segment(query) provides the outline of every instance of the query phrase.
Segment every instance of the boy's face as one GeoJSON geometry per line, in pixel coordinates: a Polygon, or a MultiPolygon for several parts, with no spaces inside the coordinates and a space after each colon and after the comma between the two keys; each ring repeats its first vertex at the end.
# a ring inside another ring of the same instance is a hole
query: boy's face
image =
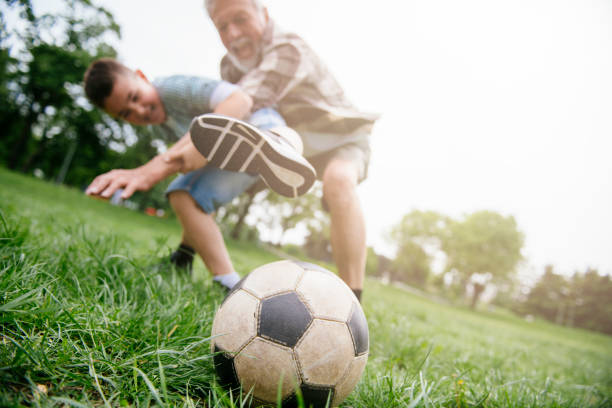
{"type": "Polygon", "coordinates": [[[104,103],[106,112],[116,118],[122,119],[132,124],[137,125],[160,124],[164,122],[166,118],[165,111],[156,89],[139,70],[133,73],[125,74],[118,74],[115,80],[111,94],[106,99],[104,103]]]}

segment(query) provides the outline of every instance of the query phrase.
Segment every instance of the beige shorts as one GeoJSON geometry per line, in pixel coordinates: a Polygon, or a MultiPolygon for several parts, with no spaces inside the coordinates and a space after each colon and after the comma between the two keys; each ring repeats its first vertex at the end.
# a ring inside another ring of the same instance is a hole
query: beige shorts
{"type": "MultiPolygon", "coordinates": [[[[352,142],[324,153],[307,158],[307,159],[315,169],[317,174],[317,178],[321,180],[327,166],[332,159],[338,158],[353,162],[357,168],[358,172],[358,181],[359,183],[366,179],[370,156],[370,150],[369,141],[365,140],[364,141],[352,142]]],[[[246,191],[250,194],[255,194],[267,188],[263,180],[259,179],[252,187],[246,191]]],[[[328,211],[326,203],[322,200],[323,208],[328,211]]]]}
{"type": "Polygon", "coordinates": [[[352,142],[321,154],[307,158],[307,159],[316,170],[318,179],[321,180],[327,166],[331,160],[337,158],[349,161],[354,163],[358,170],[358,182],[362,182],[367,176],[367,172],[369,164],[370,154],[370,147],[368,141],[362,141],[358,142],[352,142]]]}

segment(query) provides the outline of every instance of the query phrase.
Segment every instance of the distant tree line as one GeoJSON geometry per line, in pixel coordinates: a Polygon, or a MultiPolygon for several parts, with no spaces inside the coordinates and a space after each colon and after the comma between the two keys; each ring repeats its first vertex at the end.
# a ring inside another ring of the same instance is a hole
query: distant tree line
{"type": "Polygon", "coordinates": [[[584,272],[575,272],[572,276],[568,277],[555,273],[553,266],[549,265],[534,287],[526,295],[510,305],[513,310],[523,315],[530,315],[537,316],[558,324],[603,332],[612,335],[612,278],[608,275],[603,275],[594,269],[588,269],[584,272]]]}
{"type": "MultiPolygon", "coordinates": [[[[612,334],[612,279],[592,269],[567,277],[555,273],[549,265],[535,285],[528,288],[518,280],[517,271],[524,261],[522,254],[524,235],[519,229],[514,217],[501,215],[491,211],[478,211],[456,219],[431,211],[411,211],[389,233],[389,242],[397,248],[394,257],[384,257],[369,247],[366,268],[368,275],[404,283],[429,293],[441,296],[456,304],[465,301],[474,308],[486,288],[491,288],[493,296],[489,301],[523,316],[536,316],[563,325],[588,329],[612,334]]],[[[303,254],[330,263],[329,219],[320,204],[321,188],[315,188],[314,193],[299,199],[294,211],[285,211],[287,221],[274,206],[287,205],[287,200],[280,197],[270,202],[264,213],[271,228],[289,229],[305,222],[307,232],[304,243],[299,249],[303,254]]],[[[245,229],[261,223],[254,210],[245,229]]]]}
{"type": "Polygon", "coordinates": [[[403,282],[424,290],[441,294],[450,299],[467,299],[470,306],[475,307],[487,287],[503,285],[512,280],[523,257],[521,251],[523,247],[524,237],[513,216],[503,216],[493,211],[478,211],[457,219],[432,211],[419,211],[415,210],[405,215],[399,223],[390,230],[389,242],[396,247],[396,254],[392,259],[380,258],[376,271],[371,271],[372,274],[403,282]],[[434,264],[438,267],[434,274],[433,268],[434,264]]]}

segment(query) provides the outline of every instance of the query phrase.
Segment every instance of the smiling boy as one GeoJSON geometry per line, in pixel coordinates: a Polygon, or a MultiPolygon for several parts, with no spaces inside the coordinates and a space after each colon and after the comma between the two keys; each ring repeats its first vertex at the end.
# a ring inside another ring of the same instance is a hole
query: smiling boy
{"type": "Polygon", "coordinates": [[[108,198],[119,189],[124,189],[121,198],[127,198],[138,190],[148,190],[161,180],[179,171],[184,172],[169,185],[166,194],[183,227],[182,245],[170,258],[176,265],[191,268],[194,250],[199,254],[216,281],[230,289],[240,278],[234,270],[213,216],[218,208],[249,188],[261,176],[268,186],[279,193],[304,193],[314,182],[316,175],[309,163],[300,155],[301,141],[296,133],[285,127],[283,118],[273,109],[262,109],[250,114],[253,101],[236,86],[224,81],[192,76],[177,75],[149,81],[140,70],[133,71],[113,59],[105,58],[92,62],[84,77],[85,92],[90,101],[114,117],[136,125],[154,125],[153,129],[162,140],[178,140],[168,151],[155,157],[142,166],[134,169],[116,169],[96,177],[85,193],[108,198]],[[205,158],[193,147],[192,136],[199,149],[211,153],[205,158]],[[248,116],[251,124],[238,120],[248,116]],[[221,242],[211,247],[209,242],[221,242]],[[261,141],[254,145],[254,137],[261,141]]]}

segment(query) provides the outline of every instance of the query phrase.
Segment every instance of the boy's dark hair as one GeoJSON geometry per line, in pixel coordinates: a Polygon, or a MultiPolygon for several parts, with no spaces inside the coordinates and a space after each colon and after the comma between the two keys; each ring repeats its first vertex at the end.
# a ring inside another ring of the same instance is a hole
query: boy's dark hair
{"type": "Polygon", "coordinates": [[[115,80],[118,75],[132,74],[132,71],[125,66],[114,59],[110,58],[101,58],[91,63],[84,75],[84,87],[87,98],[95,105],[100,108],[104,109],[104,101],[111,94],[115,80]]]}

